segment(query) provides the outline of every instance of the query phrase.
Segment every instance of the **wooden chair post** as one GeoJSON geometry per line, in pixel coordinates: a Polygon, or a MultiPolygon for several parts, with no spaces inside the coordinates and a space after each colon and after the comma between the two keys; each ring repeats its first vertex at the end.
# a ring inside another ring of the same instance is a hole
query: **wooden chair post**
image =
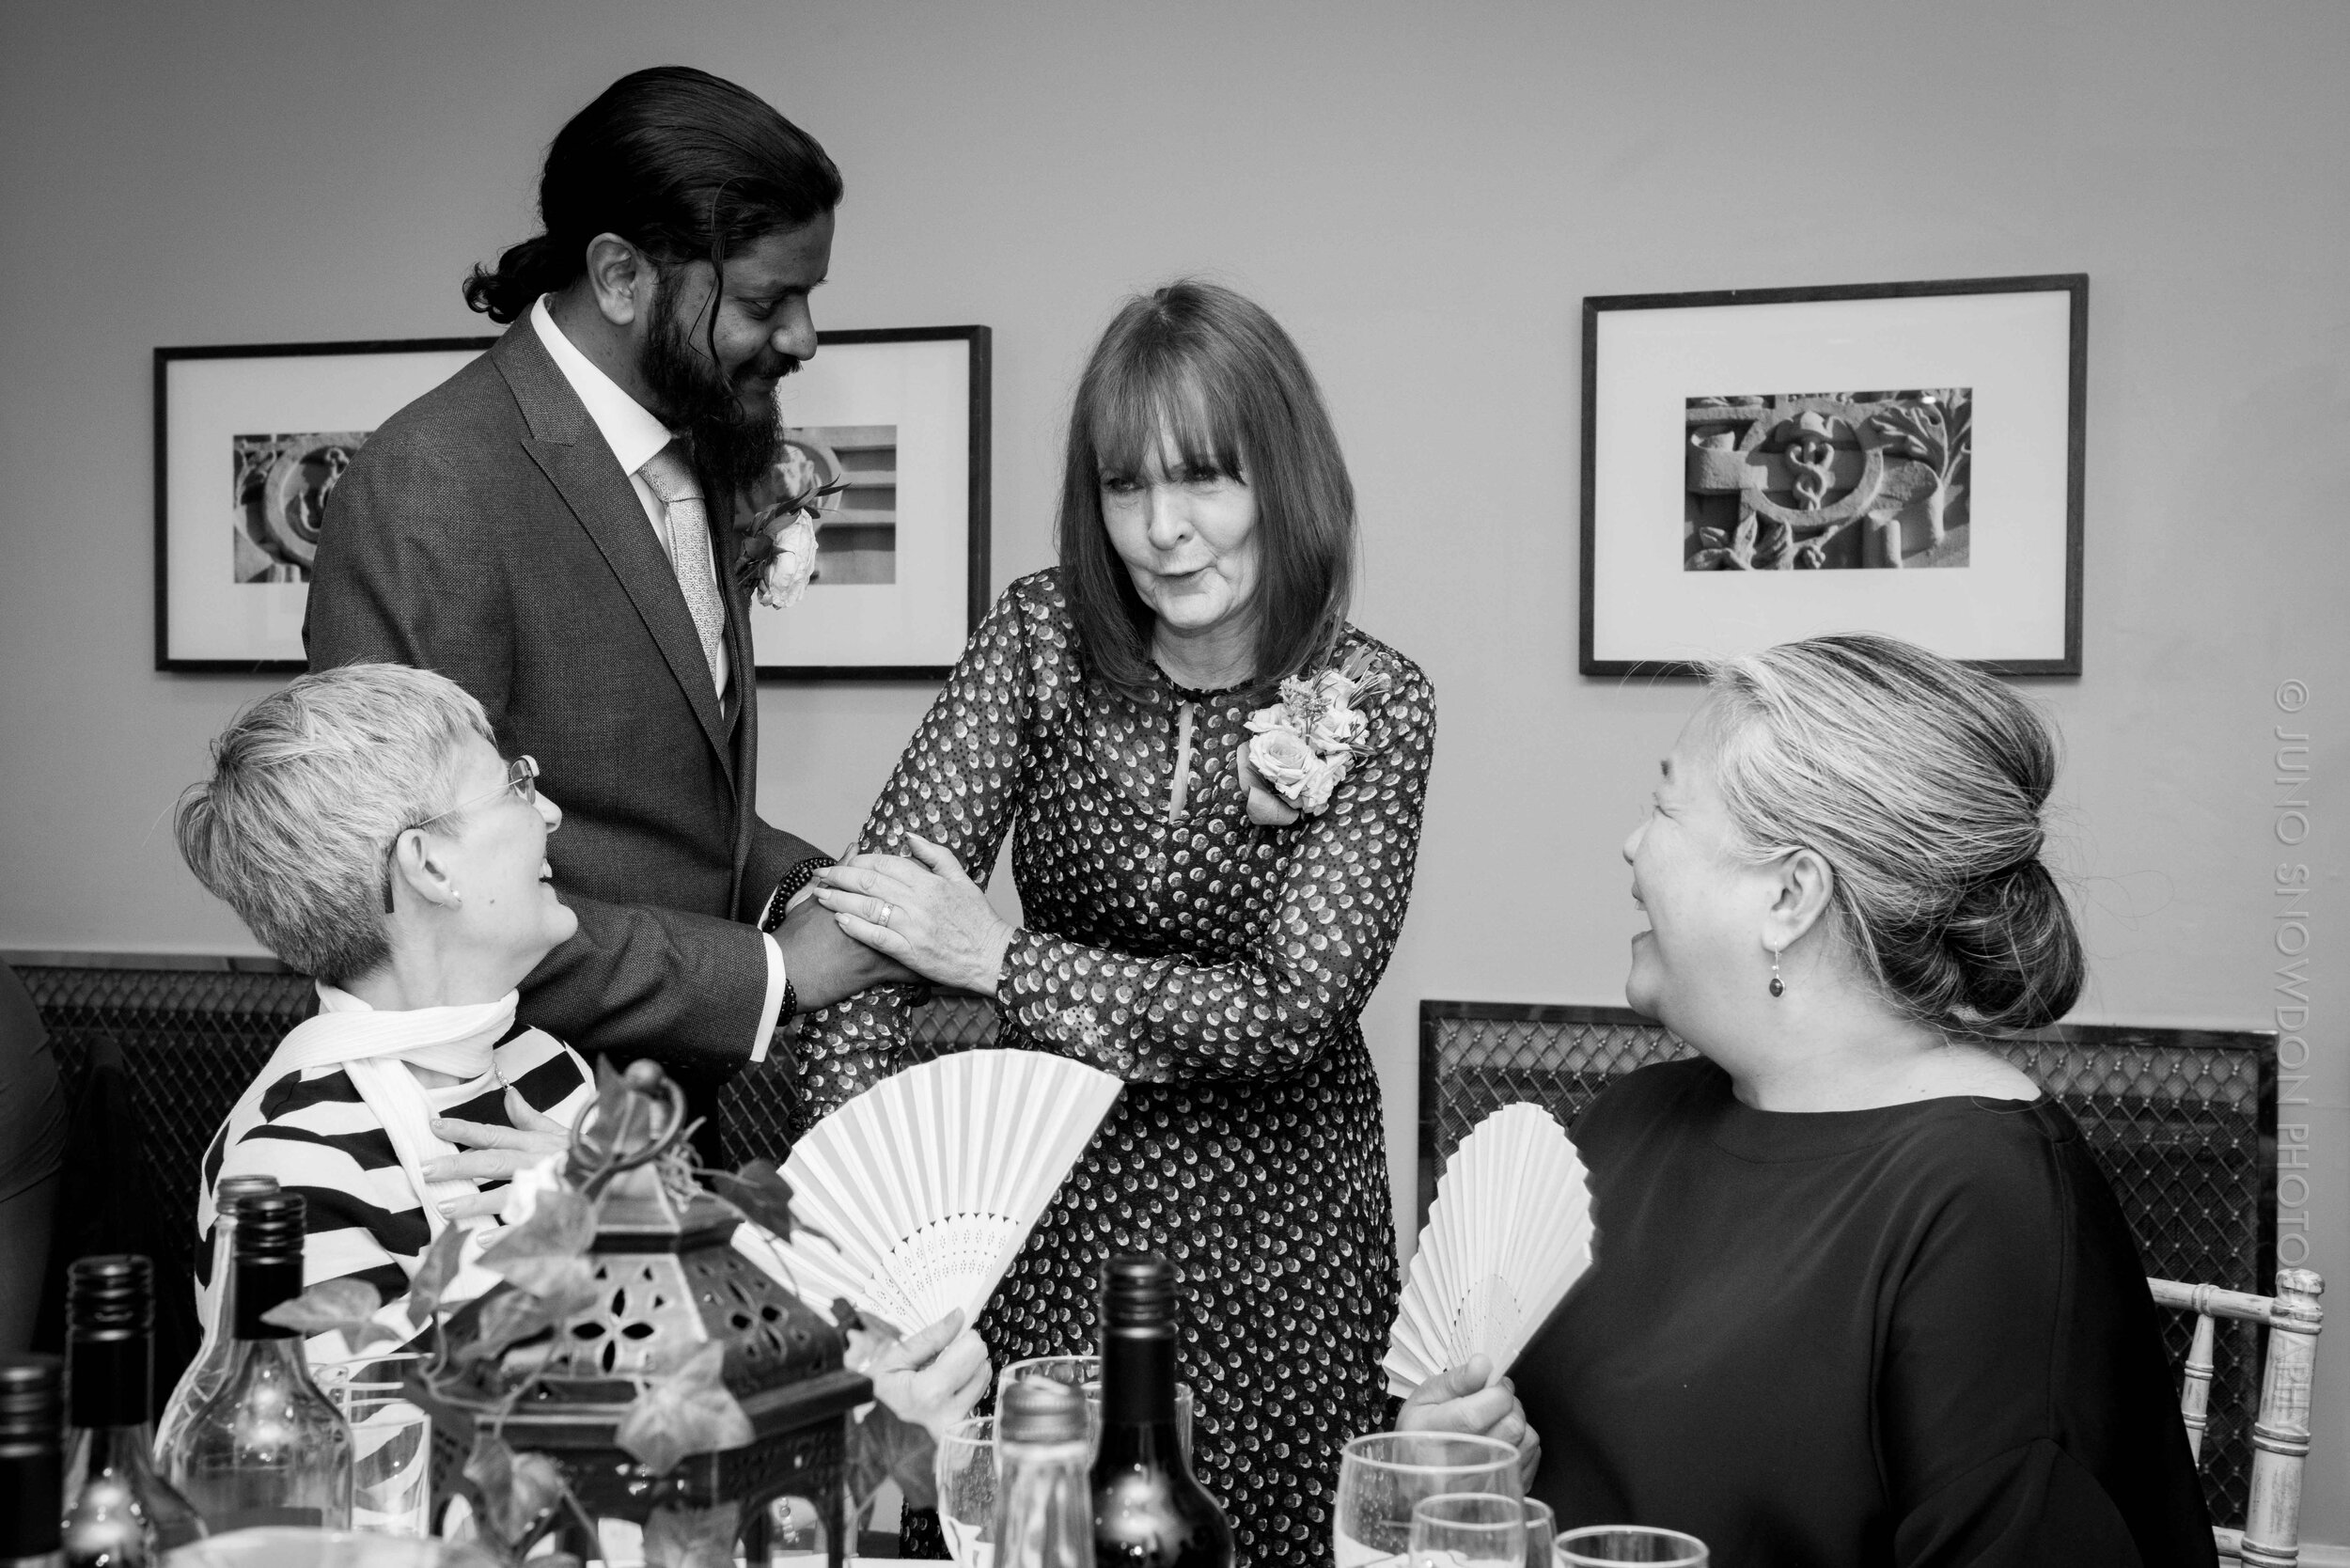
{"type": "Polygon", "coordinates": [[[2317,1299],[2324,1287],[2320,1276],[2307,1268],[2280,1270],[2277,1294],[2268,1314],[2269,1332],[2258,1417],[2252,1430],[2253,1457],[2247,1519],[2240,1556],[2247,1568],[2294,1568],[2298,1560],[2298,1520],[2304,1463],[2311,1445],[2311,1398],[2316,1340],[2324,1314],[2317,1299]]]}
{"type": "Polygon", "coordinates": [[[2259,1407],[2251,1431],[2252,1461],[2247,1518],[2243,1529],[2215,1527],[2220,1555],[2239,1559],[2246,1568],[2297,1568],[2298,1519],[2304,1462],[2311,1445],[2311,1396],[2316,1338],[2323,1325],[2322,1278],[2311,1270],[2280,1269],[2274,1297],[2161,1279],[2149,1279],[2151,1294],[2162,1306],[2196,1312],[2198,1321],[2186,1366],[2181,1408],[2191,1447],[2200,1457],[2213,1367],[2213,1319],[2224,1317],[2266,1325],[2268,1333],[2259,1407]]]}
{"type": "Polygon", "coordinates": [[[2200,1466],[2202,1441],[2208,1426],[2208,1404],[2215,1370],[2215,1321],[2210,1315],[2199,1313],[2184,1369],[2184,1379],[2181,1393],[2181,1415],[2190,1447],[2190,1455],[2200,1466]]]}

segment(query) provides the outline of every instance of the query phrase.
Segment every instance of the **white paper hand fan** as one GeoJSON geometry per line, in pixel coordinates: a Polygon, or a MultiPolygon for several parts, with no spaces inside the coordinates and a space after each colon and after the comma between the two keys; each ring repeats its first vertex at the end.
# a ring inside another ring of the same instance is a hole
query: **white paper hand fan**
{"type": "Polygon", "coordinates": [[[1431,1376],[1481,1353],[1505,1372],[1590,1263],[1592,1228],[1585,1168],[1567,1134],[1545,1109],[1529,1104],[1512,1104],[1491,1114],[1464,1137],[1443,1173],[1402,1291],[1384,1365],[1391,1392],[1407,1397],[1431,1376]]]}
{"type": "Polygon", "coordinates": [[[1063,1058],[1025,1050],[975,1050],[938,1058],[886,1078],[825,1116],[798,1141],[783,1167],[796,1217],[830,1240],[802,1235],[772,1248],[745,1239],[740,1248],[821,1309],[839,1296],[910,1334],[960,1307],[968,1325],[976,1319],[1117,1096],[1120,1079],[1063,1058]]]}

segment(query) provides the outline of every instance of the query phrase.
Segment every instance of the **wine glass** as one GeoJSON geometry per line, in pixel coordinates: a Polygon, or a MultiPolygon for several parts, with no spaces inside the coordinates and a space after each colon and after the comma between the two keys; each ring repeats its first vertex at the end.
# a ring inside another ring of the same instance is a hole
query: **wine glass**
{"type": "Polygon", "coordinates": [[[935,1466],[938,1515],[952,1560],[965,1568],[992,1568],[995,1480],[993,1417],[968,1417],[954,1422],[936,1444],[935,1466]]]}
{"type": "Polygon", "coordinates": [[[1457,1493],[1426,1497],[1414,1506],[1407,1543],[1411,1568],[1525,1568],[1527,1561],[1526,1513],[1519,1499],[1488,1493],[1457,1493]]]}
{"type": "Polygon", "coordinates": [[[1409,1551],[1412,1513],[1418,1503],[1431,1497],[1474,1493],[1494,1494],[1515,1501],[1523,1497],[1515,1448],[1497,1439],[1460,1434],[1418,1432],[1374,1434],[1350,1440],[1342,1454],[1333,1530],[1337,1568],[1367,1568],[1372,1564],[1402,1562],[1409,1551]]]}
{"type": "Polygon", "coordinates": [[[1558,1561],[1567,1568],[1611,1568],[1614,1564],[1641,1563],[1659,1568],[1706,1568],[1710,1557],[1703,1542],[1684,1532],[1649,1527],[1619,1525],[1586,1527],[1565,1532],[1558,1540],[1558,1561]]]}
{"type": "Polygon", "coordinates": [[[1547,1503],[1530,1497],[1525,1500],[1525,1562],[1528,1568],[1553,1568],[1557,1533],[1555,1513],[1547,1503]]]}

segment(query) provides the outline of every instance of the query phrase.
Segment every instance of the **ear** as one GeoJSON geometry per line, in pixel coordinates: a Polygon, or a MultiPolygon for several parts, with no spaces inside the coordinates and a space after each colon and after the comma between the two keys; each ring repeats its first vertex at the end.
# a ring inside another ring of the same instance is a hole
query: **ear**
{"type": "Polygon", "coordinates": [[[655,273],[636,247],[616,234],[605,232],[593,237],[587,248],[585,274],[601,315],[615,326],[629,327],[650,312],[655,273]]]}
{"type": "Polygon", "coordinates": [[[1780,858],[1776,869],[1777,886],[1763,919],[1762,939],[1766,949],[1783,952],[1821,922],[1829,912],[1835,875],[1824,858],[1811,849],[1799,848],[1780,858]]]}
{"type": "Polygon", "coordinates": [[[402,831],[391,854],[392,877],[399,888],[399,902],[413,910],[428,905],[453,909],[462,906],[462,897],[453,881],[453,870],[444,851],[437,851],[423,829],[413,828],[402,831]]]}

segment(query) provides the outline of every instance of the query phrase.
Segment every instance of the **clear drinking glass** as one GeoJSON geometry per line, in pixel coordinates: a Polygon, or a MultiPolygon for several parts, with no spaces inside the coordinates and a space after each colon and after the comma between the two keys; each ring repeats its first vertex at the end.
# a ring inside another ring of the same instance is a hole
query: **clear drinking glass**
{"type": "MultiPolygon", "coordinates": [[[[1090,1439],[1098,1450],[1103,1392],[1102,1359],[1097,1354],[1031,1357],[1009,1364],[999,1375],[996,1396],[997,1408],[1001,1409],[1005,1394],[1015,1383],[1030,1378],[1045,1378],[1079,1388],[1087,1399],[1090,1423],[1090,1439]]],[[[1192,1458],[1194,1396],[1189,1385],[1178,1382],[1176,1388],[1178,1435],[1186,1463],[1192,1458]]]]}
{"type": "Polygon", "coordinates": [[[1527,1561],[1525,1511],[1519,1499],[1495,1494],[1468,1493],[1430,1497],[1414,1505],[1407,1544],[1412,1568],[1523,1568],[1527,1561]]]}
{"type": "Polygon", "coordinates": [[[428,1413],[406,1399],[402,1388],[410,1370],[423,1359],[422,1352],[399,1352],[313,1365],[313,1376],[352,1427],[354,1466],[352,1529],[362,1532],[416,1537],[429,1534],[430,1508],[431,1420],[428,1413]]]}
{"type": "Polygon", "coordinates": [[[1556,1544],[1556,1517],[1549,1505],[1538,1499],[1529,1497],[1524,1501],[1525,1520],[1525,1561],[1528,1568],[1553,1568],[1556,1544]]]}
{"type": "Polygon", "coordinates": [[[1575,1529],[1559,1536],[1557,1560],[1567,1568],[1607,1568],[1613,1564],[1642,1563],[1660,1568],[1704,1568],[1710,1559],[1705,1544],[1694,1536],[1673,1530],[1639,1526],[1599,1526],[1575,1529]]]}
{"type": "Polygon", "coordinates": [[[969,1417],[953,1423],[936,1444],[935,1467],[938,1515],[952,1559],[965,1568],[992,1568],[995,1482],[993,1417],[969,1417]]]}
{"type": "Polygon", "coordinates": [[[1376,1433],[1349,1441],[1342,1453],[1333,1532],[1337,1568],[1368,1568],[1371,1564],[1401,1563],[1409,1552],[1413,1513],[1418,1504],[1432,1497],[1482,1493],[1517,1500],[1523,1497],[1515,1448],[1496,1439],[1454,1433],[1376,1433]]]}

